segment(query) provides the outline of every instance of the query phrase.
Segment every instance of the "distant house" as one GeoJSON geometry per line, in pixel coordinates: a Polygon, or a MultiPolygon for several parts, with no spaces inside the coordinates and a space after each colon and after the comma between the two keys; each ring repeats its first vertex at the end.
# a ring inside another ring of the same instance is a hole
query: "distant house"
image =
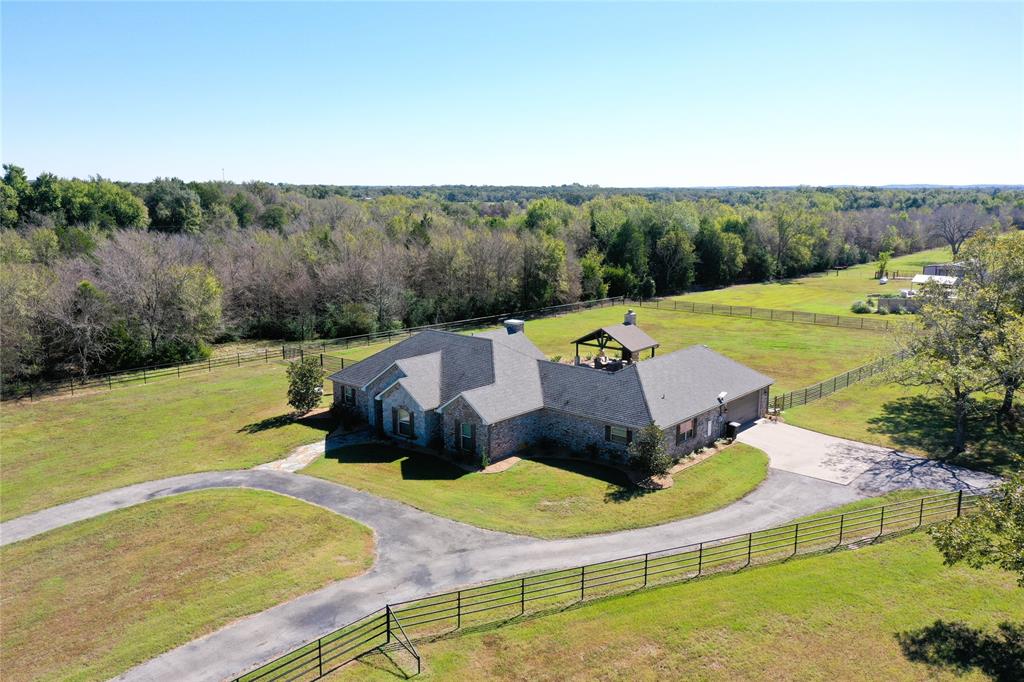
{"type": "MultiPolygon", "coordinates": [[[[653,422],[661,427],[673,455],[682,456],[721,437],[728,422],[748,423],[766,413],[771,378],[699,345],[640,362],[620,362],[614,369],[552,362],[527,338],[522,320],[507,320],[503,329],[470,336],[433,330],[424,331],[332,375],[335,401],[355,411],[383,436],[476,457],[485,453],[494,460],[544,441],[575,451],[594,450],[606,456],[624,452],[637,430],[653,422]]],[[[635,327],[635,317],[626,323],[635,327]]]]}
{"type": "Polygon", "coordinates": [[[951,277],[959,277],[963,275],[964,267],[963,263],[959,262],[952,262],[948,263],[924,265],[923,272],[924,275],[931,275],[951,277]]]}

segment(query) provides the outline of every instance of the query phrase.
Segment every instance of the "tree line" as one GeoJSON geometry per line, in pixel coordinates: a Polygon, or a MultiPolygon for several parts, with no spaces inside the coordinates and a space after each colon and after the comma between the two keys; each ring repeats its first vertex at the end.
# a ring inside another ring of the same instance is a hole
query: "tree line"
{"type": "Polygon", "coordinates": [[[883,251],[899,254],[941,243],[957,244],[981,227],[1019,228],[1024,222],[1024,191],[997,188],[927,189],[827,188],[615,191],[576,185],[557,188],[372,188],[187,181],[171,178],[135,183],[60,178],[46,172],[31,180],[18,166],[6,165],[0,188],[0,314],[3,322],[2,381],[31,381],[70,372],[85,374],[151,363],[201,358],[214,342],[254,338],[291,340],[343,336],[624,294],[645,297],[743,281],[764,281],[868,261],[883,251]]]}

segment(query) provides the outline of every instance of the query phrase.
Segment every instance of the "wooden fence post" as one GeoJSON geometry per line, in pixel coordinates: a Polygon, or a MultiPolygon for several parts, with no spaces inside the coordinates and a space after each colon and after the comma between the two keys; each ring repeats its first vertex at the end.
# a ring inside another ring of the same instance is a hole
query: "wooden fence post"
{"type": "Polygon", "coordinates": [[[644,569],[643,586],[646,587],[648,583],[648,564],[649,554],[644,554],[644,569]]]}
{"type": "Polygon", "coordinates": [[[962,489],[958,491],[957,503],[956,518],[960,518],[962,511],[963,491],[962,489]]]}
{"type": "Polygon", "coordinates": [[[586,565],[582,566],[581,565],[580,588],[581,593],[580,598],[581,602],[584,598],[585,592],[585,571],[586,565]]]}
{"type": "Polygon", "coordinates": [[[794,533],[793,556],[797,553],[798,548],[798,544],[799,528],[800,524],[796,522],[794,529],[794,533]]]}

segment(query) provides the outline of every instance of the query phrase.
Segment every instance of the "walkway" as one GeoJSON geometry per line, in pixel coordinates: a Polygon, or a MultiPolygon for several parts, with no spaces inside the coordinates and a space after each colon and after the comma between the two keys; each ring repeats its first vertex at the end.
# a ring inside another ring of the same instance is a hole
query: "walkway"
{"type": "Polygon", "coordinates": [[[778,468],[797,468],[787,458],[786,438],[799,437],[783,425],[767,424],[748,429],[740,439],[765,449],[773,461],[766,480],[747,497],[712,513],[648,528],[563,540],[544,540],[484,530],[429,514],[392,500],[382,498],[321,479],[274,470],[254,470],[198,473],[129,486],[0,523],[0,544],[6,544],[103,513],[163,497],[201,489],[237,487],[268,490],[307,501],[363,523],[376,531],[378,558],[373,568],[362,576],[337,583],[233,623],[209,635],[168,652],[123,674],[119,680],[216,680],[229,678],[373,611],[387,603],[525,573],[569,567],[771,527],[799,517],[889,490],[904,487],[969,488],[964,471],[954,472],[942,480],[929,477],[936,470],[918,458],[900,470],[895,456],[845,484],[778,468]],[[921,472],[929,472],[922,485],[914,485],[921,472]]]}

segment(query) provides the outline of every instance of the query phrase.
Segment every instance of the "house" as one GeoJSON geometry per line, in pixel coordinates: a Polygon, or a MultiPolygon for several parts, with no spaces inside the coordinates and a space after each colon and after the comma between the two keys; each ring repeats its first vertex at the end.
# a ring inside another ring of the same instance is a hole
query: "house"
{"type": "Polygon", "coordinates": [[[949,263],[935,264],[925,265],[923,269],[923,274],[928,275],[934,275],[950,277],[958,277],[962,276],[965,269],[964,263],[960,262],[951,262],[949,263]]]}
{"type": "MultiPolygon", "coordinates": [[[[524,321],[507,320],[503,329],[470,335],[426,330],[333,374],[334,400],[359,414],[381,435],[478,459],[486,454],[492,461],[545,440],[575,452],[595,451],[606,457],[623,454],[637,430],[653,422],[662,429],[671,452],[680,457],[721,437],[728,422],[751,422],[765,413],[772,379],[700,345],[638,362],[619,362],[603,368],[549,361],[526,335],[524,321]]],[[[636,328],[635,315],[625,323],[636,328]]]]}

